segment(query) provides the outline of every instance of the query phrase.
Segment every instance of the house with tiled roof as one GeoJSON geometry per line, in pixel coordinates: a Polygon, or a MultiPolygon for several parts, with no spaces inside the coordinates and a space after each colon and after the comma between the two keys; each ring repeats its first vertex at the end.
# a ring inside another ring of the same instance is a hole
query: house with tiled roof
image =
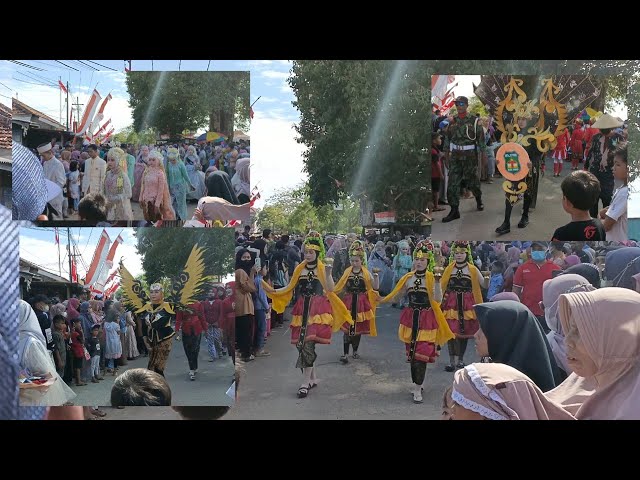
{"type": "Polygon", "coordinates": [[[43,143],[53,140],[62,144],[73,136],[72,133],[67,131],[66,127],[51,117],[15,98],[12,98],[12,137],[14,141],[21,143],[29,148],[34,148],[43,143]]]}
{"type": "Polygon", "coordinates": [[[11,157],[12,123],[12,113],[10,108],[0,103],[0,203],[8,208],[11,208],[11,193],[12,179],[11,175],[12,161],[11,157]]]}

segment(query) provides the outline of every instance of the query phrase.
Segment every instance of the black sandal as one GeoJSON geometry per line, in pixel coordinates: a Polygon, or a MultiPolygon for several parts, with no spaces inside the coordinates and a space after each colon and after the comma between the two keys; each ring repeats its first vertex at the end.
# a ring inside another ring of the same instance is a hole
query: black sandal
{"type": "Polygon", "coordinates": [[[445,369],[443,369],[447,372],[454,372],[456,369],[456,367],[452,364],[445,366],[445,369]]]}
{"type": "Polygon", "coordinates": [[[298,391],[297,396],[299,398],[305,398],[308,394],[308,392],[311,387],[310,385],[307,387],[300,387],[298,391]]]}
{"type": "Polygon", "coordinates": [[[357,359],[361,358],[360,357],[358,353],[356,352],[354,352],[352,356],[352,358],[357,359]]]}
{"type": "Polygon", "coordinates": [[[457,366],[456,364],[456,369],[461,369],[465,367],[466,365],[462,362],[458,362],[457,366]]]}
{"type": "Polygon", "coordinates": [[[348,359],[347,355],[344,355],[340,357],[340,362],[344,364],[347,364],[348,363],[348,359]]]}

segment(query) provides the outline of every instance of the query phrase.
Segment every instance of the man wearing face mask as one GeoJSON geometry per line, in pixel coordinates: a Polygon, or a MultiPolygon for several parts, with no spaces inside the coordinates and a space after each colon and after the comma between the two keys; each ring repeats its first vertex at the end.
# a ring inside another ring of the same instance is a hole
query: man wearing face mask
{"type": "Polygon", "coordinates": [[[35,295],[32,304],[32,306],[39,323],[47,344],[47,350],[52,354],[54,349],[53,330],[53,325],[49,313],[49,299],[44,295],[35,295]]]}
{"type": "MultiPolygon", "coordinates": [[[[618,144],[623,141],[622,135],[613,130],[622,126],[622,123],[608,114],[603,114],[593,125],[593,129],[599,129],[599,132],[593,136],[587,158],[587,162],[589,171],[594,174],[599,181],[601,187],[599,200],[602,200],[602,204],[603,208],[610,205],[614,189],[613,162],[614,158],[614,154],[618,144]]],[[[598,200],[595,205],[591,207],[590,211],[591,217],[596,218],[599,210],[598,205],[598,200]]]]}
{"type": "Polygon", "coordinates": [[[547,259],[546,256],[547,244],[544,242],[533,242],[530,248],[529,259],[518,268],[514,276],[512,291],[517,294],[523,304],[529,308],[536,317],[545,334],[549,333],[549,329],[545,321],[544,312],[540,306],[543,298],[543,283],[553,277],[553,271],[562,269],[560,267],[547,259]]]}

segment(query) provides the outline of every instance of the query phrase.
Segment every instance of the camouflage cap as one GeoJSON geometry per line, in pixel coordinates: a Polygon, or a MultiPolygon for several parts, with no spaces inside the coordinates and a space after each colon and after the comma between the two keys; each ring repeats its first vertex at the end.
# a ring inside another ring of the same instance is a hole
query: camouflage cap
{"type": "Polygon", "coordinates": [[[458,96],[455,100],[456,104],[458,102],[463,102],[468,105],[469,103],[469,101],[467,97],[463,96],[458,96]]]}

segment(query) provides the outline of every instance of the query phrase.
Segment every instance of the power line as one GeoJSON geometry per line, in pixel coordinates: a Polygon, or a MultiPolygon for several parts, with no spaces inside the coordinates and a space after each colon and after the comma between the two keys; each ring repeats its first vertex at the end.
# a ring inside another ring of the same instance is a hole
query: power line
{"type": "Polygon", "coordinates": [[[207,71],[209,71],[209,67],[211,62],[211,60],[208,61],[207,71]]]}
{"type": "Polygon", "coordinates": [[[29,82],[24,80],[19,79],[15,77],[12,77],[14,80],[25,83],[36,85],[52,87],[54,86],[51,85],[40,83],[29,82]]]}
{"type": "Polygon", "coordinates": [[[54,82],[49,79],[45,79],[44,77],[40,77],[28,75],[28,74],[23,72],[17,71],[16,73],[24,76],[31,80],[34,80],[40,82],[44,82],[51,85],[52,86],[57,86],[54,82]]]}
{"type": "Polygon", "coordinates": [[[56,65],[50,64],[51,63],[46,63],[42,61],[33,60],[29,60],[29,61],[41,64],[46,66],[51,67],[60,68],[56,65]]]}
{"type": "Polygon", "coordinates": [[[14,60],[9,60],[10,62],[32,69],[39,71],[44,71],[44,69],[30,65],[14,60]]]}
{"type": "Polygon", "coordinates": [[[80,60],[75,60],[78,62],[83,65],[87,66],[93,69],[94,70],[98,70],[98,69],[91,65],[84,62],[80,60]]]}
{"type": "Polygon", "coordinates": [[[117,70],[107,66],[102,65],[94,61],[88,60],[90,62],[95,64],[99,66],[107,69],[113,71],[117,71],[117,70]]]}
{"type": "Polygon", "coordinates": [[[55,60],[56,62],[61,64],[65,66],[66,67],[67,67],[76,71],[80,71],[79,70],[64,63],[58,60],[55,60]]]}

